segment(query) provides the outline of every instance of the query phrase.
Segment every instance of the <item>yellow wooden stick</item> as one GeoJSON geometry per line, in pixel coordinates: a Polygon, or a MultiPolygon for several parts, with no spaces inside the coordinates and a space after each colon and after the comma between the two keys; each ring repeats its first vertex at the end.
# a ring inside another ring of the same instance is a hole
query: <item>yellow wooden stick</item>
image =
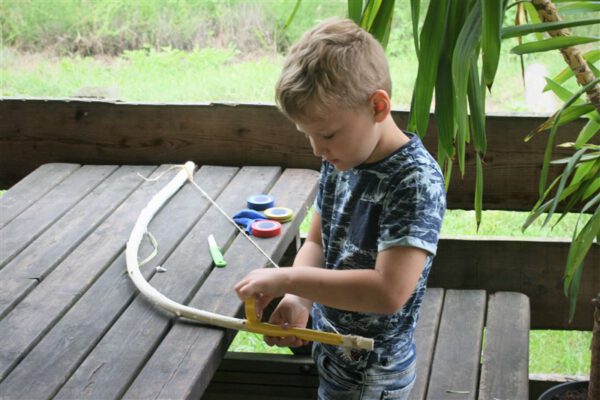
{"type": "Polygon", "coordinates": [[[252,332],[274,337],[285,337],[294,336],[307,341],[314,341],[327,344],[359,348],[369,350],[373,350],[373,340],[357,336],[339,334],[303,328],[289,328],[285,329],[278,325],[268,323],[264,323],[257,320],[255,306],[255,298],[250,298],[245,301],[246,326],[245,330],[252,332]]]}

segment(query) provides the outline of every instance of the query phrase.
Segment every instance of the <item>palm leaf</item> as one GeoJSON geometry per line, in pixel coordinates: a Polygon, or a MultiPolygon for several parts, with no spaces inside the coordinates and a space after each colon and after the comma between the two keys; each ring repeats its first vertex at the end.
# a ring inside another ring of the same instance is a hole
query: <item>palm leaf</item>
{"type": "Polygon", "coordinates": [[[417,58],[420,53],[419,46],[419,37],[418,32],[420,12],[420,0],[411,0],[411,12],[412,26],[413,38],[415,49],[417,56],[417,58]]]}
{"type": "Polygon", "coordinates": [[[382,3],[382,0],[368,0],[366,5],[364,8],[362,16],[360,22],[360,26],[365,30],[370,33],[371,27],[376,16],[382,3]]]}
{"type": "Polygon", "coordinates": [[[515,47],[511,49],[511,53],[519,55],[542,52],[564,48],[598,41],[600,38],[593,37],[571,36],[564,36],[560,37],[555,37],[545,40],[526,43],[515,47]]]}
{"type": "Polygon", "coordinates": [[[563,196],[563,191],[569,177],[574,170],[581,157],[586,151],[586,149],[580,149],[570,158],[561,176],[552,204],[545,220],[544,225],[550,220],[552,216],[555,211],[560,200],[566,196],[563,196]]]}
{"type": "Polygon", "coordinates": [[[371,26],[370,31],[375,38],[381,43],[384,48],[386,48],[389,38],[390,34],[395,0],[387,0],[382,2],[374,19],[371,26]]]}
{"type": "Polygon", "coordinates": [[[579,105],[579,104],[572,105],[557,112],[547,120],[534,129],[530,134],[526,136],[525,141],[528,141],[541,132],[551,128],[554,126],[561,126],[573,121],[584,115],[588,114],[595,110],[595,107],[589,103],[579,105]]]}
{"type": "Polygon", "coordinates": [[[536,32],[545,32],[557,30],[565,28],[591,25],[600,23],[600,18],[591,18],[593,19],[574,20],[566,21],[548,22],[533,24],[527,24],[523,25],[506,27],[501,29],[501,35],[502,39],[524,36],[536,32]]]}
{"type": "MultiPolygon", "coordinates": [[[[534,24],[538,24],[542,23],[542,22],[535,7],[531,2],[527,1],[523,3],[519,3],[519,4],[523,4],[525,10],[530,19],[534,24]]],[[[536,39],[539,41],[544,40],[544,35],[540,32],[535,32],[536,39]]]]}
{"type": "Polygon", "coordinates": [[[471,10],[458,36],[452,57],[452,73],[455,101],[455,116],[457,127],[457,140],[459,169],[462,177],[464,171],[465,142],[468,140],[467,95],[467,90],[469,75],[473,59],[477,57],[477,51],[481,34],[481,6],[479,0],[471,10]]]}
{"type": "Polygon", "coordinates": [[[478,231],[481,221],[482,213],[483,191],[483,178],[484,180],[483,171],[483,162],[481,157],[479,153],[476,153],[476,178],[475,197],[474,202],[476,219],[477,231],[478,231]]]}
{"type": "Polygon", "coordinates": [[[539,192],[542,194],[547,181],[549,163],[552,152],[554,141],[558,126],[558,122],[562,113],[568,108],[586,91],[600,81],[600,77],[584,86],[569,99],[557,113],[548,138],[544,156],[539,185],[539,192]]]}
{"type": "MultiPolygon", "coordinates": [[[[595,238],[600,231],[600,207],[597,207],[593,215],[579,233],[575,237],[576,229],[574,233],[574,238],[570,247],[567,259],[567,264],[564,279],[564,287],[565,293],[568,297],[570,302],[569,313],[569,320],[572,321],[574,315],[576,303],[583,266],[583,262],[595,238]]],[[[598,204],[600,201],[600,193],[588,204],[598,204]]]]}
{"type": "Polygon", "coordinates": [[[482,9],[482,35],[481,39],[483,76],[485,84],[490,91],[498,67],[500,55],[501,42],[500,31],[502,24],[504,7],[502,1],[482,1],[481,5],[482,9]]]}
{"type": "Polygon", "coordinates": [[[597,193],[600,188],[600,178],[595,178],[589,185],[585,191],[582,197],[582,200],[585,200],[597,193]]]}
{"type": "Polygon", "coordinates": [[[454,117],[454,99],[452,80],[450,55],[446,49],[440,60],[437,81],[435,89],[435,98],[436,102],[435,113],[436,124],[438,128],[438,147],[443,151],[438,157],[438,161],[442,159],[454,157],[454,140],[456,132],[454,117]]]}
{"type": "Polygon", "coordinates": [[[477,58],[473,57],[469,71],[469,76],[467,88],[467,95],[470,111],[470,118],[472,123],[471,128],[471,135],[473,140],[473,144],[476,150],[481,156],[485,155],[487,148],[487,143],[485,123],[485,95],[486,93],[484,84],[478,78],[477,58]]]}
{"type": "Polygon", "coordinates": [[[437,76],[437,69],[442,47],[444,36],[446,30],[449,0],[439,0],[438,2],[430,3],[421,33],[419,60],[428,60],[425,62],[419,62],[417,76],[414,90],[411,110],[409,118],[408,128],[422,137],[426,134],[429,121],[429,117],[431,102],[433,95],[433,91],[437,76]]]}
{"type": "Polygon", "coordinates": [[[348,3],[348,17],[353,21],[358,24],[360,24],[363,2],[362,0],[348,0],[347,5],[348,3]]]}
{"type": "MultiPolygon", "coordinates": [[[[579,134],[576,140],[575,146],[580,147],[585,144],[600,131],[600,123],[595,118],[591,118],[582,129],[579,134]]],[[[594,111],[595,115],[600,119],[600,114],[596,111],[594,111]]]]}
{"type": "Polygon", "coordinates": [[[596,12],[600,11],[600,1],[580,1],[578,2],[570,2],[570,4],[562,5],[560,7],[560,13],[563,15],[568,15],[572,14],[585,13],[596,12]]]}
{"type": "Polygon", "coordinates": [[[283,28],[284,30],[288,28],[291,24],[294,19],[297,12],[302,2],[302,0],[297,0],[292,12],[289,16],[283,28]]]}
{"type": "MultiPolygon", "coordinates": [[[[546,87],[550,89],[564,102],[573,96],[573,93],[561,85],[550,78],[546,77],[546,87]]],[[[583,99],[578,99],[574,104],[580,104],[584,103],[583,99]]]]}

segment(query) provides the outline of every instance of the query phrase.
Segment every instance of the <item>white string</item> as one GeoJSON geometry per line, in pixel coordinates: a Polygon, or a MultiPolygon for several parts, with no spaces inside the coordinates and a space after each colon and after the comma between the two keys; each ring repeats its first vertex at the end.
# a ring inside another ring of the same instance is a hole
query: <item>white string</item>
{"type": "MultiPolygon", "coordinates": [[[[280,266],[272,260],[246,233],[221,207],[195,182],[192,175],[188,173],[188,178],[193,185],[202,193],[204,197],[220,211],[226,219],[230,222],[257,248],[267,259],[271,264],[277,268],[280,266]]],[[[335,333],[339,334],[338,330],[335,327],[321,312],[322,318],[326,323],[335,333]]]]}
{"type": "Polygon", "coordinates": [[[279,268],[279,265],[272,260],[269,256],[257,243],[253,241],[247,233],[216,203],[194,180],[192,175],[188,173],[188,179],[202,194],[212,205],[216,207],[221,214],[240,231],[243,236],[250,241],[253,245],[274,267],[279,268]]]}
{"type": "Polygon", "coordinates": [[[138,263],[140,267],[147,263],[151,260],[157,255],[158,251],[158,244],[155,238],[150,231],[146,231],[145,236],[146,237],[148,237],[153,247],[153,250],[149,256],[148,256],[143,260],[138,263]]]}

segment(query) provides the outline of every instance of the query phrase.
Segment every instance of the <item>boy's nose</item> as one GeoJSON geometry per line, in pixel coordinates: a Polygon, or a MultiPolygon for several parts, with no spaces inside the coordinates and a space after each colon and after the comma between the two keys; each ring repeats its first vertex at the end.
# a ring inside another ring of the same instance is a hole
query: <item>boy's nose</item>
{"type": "Polygon", "coordinates": [[[319,145],[316,141],[311,139],[310,142],[313,152],[313,154],[317,157],[322,157],[325,152],[323,146],[319,145]]]}

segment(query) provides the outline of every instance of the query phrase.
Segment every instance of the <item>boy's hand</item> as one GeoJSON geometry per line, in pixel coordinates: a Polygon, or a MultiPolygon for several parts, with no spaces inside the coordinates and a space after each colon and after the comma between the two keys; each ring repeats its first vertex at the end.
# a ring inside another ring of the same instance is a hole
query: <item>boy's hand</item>
{"type": "MultiPolygon", "coordinates": [[[[307,325],[309,317],[309,310],[299,297],[289,295],[284,297],[271,315],[269,322],[270,323],[282,326],[284,329],[292,327],[305,328],[307,325]]],[[[276,345],[282,347],[298,347],[306,345],[307,342],[296,337],[273,337],[265,336],[263,340],[270,346],[276,345]]]]}
{"type": "Polygon", "coordinates": [[[268,269],[256,269],[248,274],[246,277],[239,282],[234,287],[239,298],[244,301],[252,297],[256,298],[255,306],[256,316],[258,320],[260,320],[264,309],[274,298],[281,297],[285,294],[282,288],[281,279],[283,275],[280,270],[268,269]]]}
{"type": "Polygon", "coordinates": [[[271,299],[278,297],[282,297],[285,293],[284,285],[286,278],[286,273],[289,268],[281,269],[270,269],[265,268],[254,270],[234,286],[238,296],[242,300],[252,297],[257,299],[256,309],[261,311],[268,302],[262,301],[265,297],[271,299]]]}

